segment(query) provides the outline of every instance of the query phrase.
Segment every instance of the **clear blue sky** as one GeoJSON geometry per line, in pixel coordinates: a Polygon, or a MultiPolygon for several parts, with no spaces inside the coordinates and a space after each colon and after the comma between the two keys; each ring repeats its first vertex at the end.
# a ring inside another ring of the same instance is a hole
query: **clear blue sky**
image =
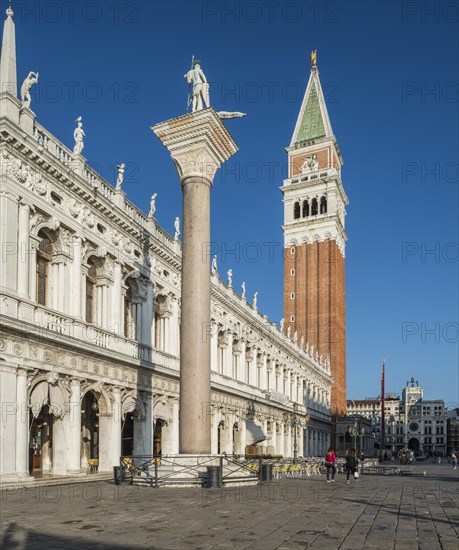
{"type": "Polygon", "coordinates": [[[282,317],[282,196],[278,189],[285,174],[286,153],[309,74],[309,52],[318,49],[318,64],[334,131],[344,156],[343,182],[350,201],[347,220],[347,338],[348,398],[378,395],[381,357],[387,358],[386,390],[399,392],[412,375],[424,386],[426,398],[443,398],[448,404],[458,402],[458,82],[458,2],[279,2],[107,1],[43,2],[15,2],[19,81],[31,70],[39,70],[41,83],[32,102],[39,121],[70,147],[76,117],[82,114],[87,137],[84,155],[113,183],[116,163],[128,163],[125,189],[130,200],[146,211],[151,193],[158,192],[157,219],[166,230],[173,233],[173,219],[181,213],[181,193],[172,161],[148,126],[185,113],[187,89],[184,76],[195,53],[213,86],[213,105],[219,110],[237,110],[249,113],[246,119],[227,122],[241,150],[216,178],[212,196],[212,238],[218,248],[220,273],[232,267],[236,289],[245,279],[248,297],[258,290],[258,307],[276,322],[282,317]],[[274,258],[267,251],[274,246],[265,243],[276,243],[274,258]]]}

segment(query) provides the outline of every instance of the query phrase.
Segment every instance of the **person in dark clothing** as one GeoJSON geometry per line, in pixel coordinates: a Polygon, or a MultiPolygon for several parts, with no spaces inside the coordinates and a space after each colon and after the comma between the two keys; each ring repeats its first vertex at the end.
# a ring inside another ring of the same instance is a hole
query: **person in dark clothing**
{"type": "Polygon", "coordinates": [[[358,458],[357,460],[355,449],[351,448],[352,449],[349,449],[346,455],[346,463],[347,479],[347,483],[350,483],[350,476],[352,473],[352,475],[357,483],[358,479],[356,476],[356,473],[358,465],[358,458]]]}

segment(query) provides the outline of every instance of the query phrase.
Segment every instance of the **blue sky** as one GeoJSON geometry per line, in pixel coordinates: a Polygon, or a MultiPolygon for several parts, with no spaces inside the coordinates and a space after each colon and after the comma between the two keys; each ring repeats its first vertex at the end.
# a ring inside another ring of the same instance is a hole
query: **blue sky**
{"type": "Polygon", "coordinates": [[[124,161],[128,166],[124,188],[130,200],[147,212],[150,194],[158,192],[156,219],[168,231],[173,233],[173,219],[181,213],[181,194],[175,170],[166,150],[148,126],[185,113],[187,90],[184,76],[195,53],[213,86],[212,102],[216,109],[245,111],[249,116],[226,124],[241,149],[216,177],[212,195],[212,239],[218,251],[220,273],[232,267],[236,289],[245,279],[248,297],[258,290],[258,307],[275,322],[282,318],[283,284],[282,255],[282,196],[278,189],[285,175],[286,153],[309,74],[309,51],[318,49],[318,65],[334,131],[344,158],[343,183],[350,201],[347,220],[348,243],[346,255],[348,399],[378,395],[381,357],[387,358],[386,390],[398,392],[412,375],[425,387],[425,396],[455,404],[459,400],[458,361],[458,15],[457,2],[304,2],[84,1],[61,3],[44,0],[37,2],[14,2],[20,82],[31,69],[40,71],[40,86],[35,89],[32,106],[40,123],[71,147],[75,118],[82,114],[86,136],[85,156],[110,182],[115,182],[114,165],[124,161]]]}

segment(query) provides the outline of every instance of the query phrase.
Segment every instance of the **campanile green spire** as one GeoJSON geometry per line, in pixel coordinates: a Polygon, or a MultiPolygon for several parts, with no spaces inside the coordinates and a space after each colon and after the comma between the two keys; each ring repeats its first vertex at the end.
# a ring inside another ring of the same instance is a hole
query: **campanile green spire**
{"type": "Polygon", "coordinates": [[[311,54],[311,71],[309,80],[290,146],[306,141],[334,135],[333,134],[320,81],[318,68],[316,64],[316,51],[311,54]]]}

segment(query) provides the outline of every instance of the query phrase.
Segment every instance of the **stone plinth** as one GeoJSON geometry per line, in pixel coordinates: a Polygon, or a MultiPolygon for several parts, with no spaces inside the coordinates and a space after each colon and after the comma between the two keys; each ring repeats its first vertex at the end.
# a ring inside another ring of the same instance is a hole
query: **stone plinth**
{"type": "Polygon", "coordinates": [[[211,449],[211,418],[210,413],[211,397],[210,382],[211,378],[210,359],[210,260],[209,251],[210,237],[210,192],[216,171],[239,149],[213,109],[205,109],[155,125],[152,129],[170,152],[178,172],[183,195],[181,324],[180,341],[180,398],[179,451],[185,454],[209,454],[211,449]]]}

